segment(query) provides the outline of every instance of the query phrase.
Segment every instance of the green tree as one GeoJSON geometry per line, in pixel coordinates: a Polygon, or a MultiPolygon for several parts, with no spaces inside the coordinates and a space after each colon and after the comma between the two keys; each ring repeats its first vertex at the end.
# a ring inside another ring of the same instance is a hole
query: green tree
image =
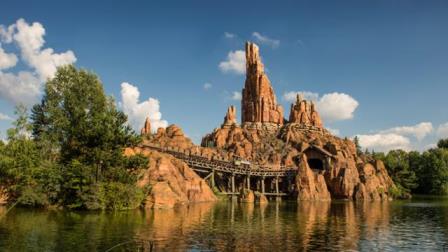
{"type": "Polygon", "coordinates": [[[437,144],[438,148],[448,149],[448,138],[444,139],[440,139],[437,144]]]}
{"type": "MultiPolygon", "coordinates": [[[[51,153],[50,160],[56,153],[57,161],[61,170],[61,197],[64,205],[75,207],[86,207],[86,202],[91,202],[92,195],[101,191],[94,189],[103,184],[113,182],[132,184],[136,181],[136,176],[128,166],[131,160],[123,155],[124,148],[136,144],[140,139],[127,124],[127,116],[122,112],[117,110],[113,99],[105,95],[102,84],[96,74],[83,70],[78,70],[73,66],[66,66],[58,69],[54,78],[46,83],[43,97],[41,102],[33,107],[31,116],[33,137],[41,143],[39,147],[47,153],[51,153]]],[[[132,163],[138,167],[145,166],[147,159],[134,157],[132,163]]]]}
{"type": "Polygon", "coordinates": [[[362,151],[362,147],[360,145],[359,141],[359,137],[357,136],[355,136],[353,140],[354,143],[356,148],[357,154],[357,155],[361,155],[363,153],[362,151]]]}
{"type": "Polygon", "coordinates": [[[405,193],[409,193],[417,187],[417,178],[415,173],[410,167],[409,157],[408,153],[402,150],[392,150],[387,154],[383,160],[390,176],[391,176],[398,188],[402,190],[404,194],[405,193]]]}
{"type": "Polygon", "coordinates": [[[8,137],[8,141],[6,145],[4,144],[0,153],[0,184],[7,186],[11,201],[17,201],[19,204],[29,206],[44,206],[48,204],[48,198],[44,188],[45,184],[38,180],[40,174],[48,174],[48,172],[41,170],[43,162],[35,142],[30,137],[30,132],[31,126],[28,121],[27,109],[23,106],[18,106],[16,109],[17,120],[12,124],[15,126],[7,131],[8,137]]]}
{"type": "Polygon", "coordinates": [[[418,180],[418,192],[428,194],[448,194],[448,149],[439,148],[426,151],[421,155],[421,158],[416,165],[417,174],[418,180]]]}

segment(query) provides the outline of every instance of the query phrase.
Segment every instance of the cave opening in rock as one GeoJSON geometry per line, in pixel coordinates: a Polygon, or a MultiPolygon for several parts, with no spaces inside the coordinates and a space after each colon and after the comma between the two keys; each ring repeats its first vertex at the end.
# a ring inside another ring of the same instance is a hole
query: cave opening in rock
{"type": "Polygon", "coordinates": [[[314,170],[324,170],[324,164],[322,160],[317,158],[309,158],[307,161],[310,168],[314,170]]]}

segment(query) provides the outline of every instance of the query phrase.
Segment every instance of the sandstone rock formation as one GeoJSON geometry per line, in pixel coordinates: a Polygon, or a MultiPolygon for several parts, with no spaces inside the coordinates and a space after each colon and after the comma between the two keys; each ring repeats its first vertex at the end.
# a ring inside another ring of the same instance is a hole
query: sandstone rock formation
{"type": "MultiPolygon", "coordinates": [[[[236,124],[236,108],[232,106],[228,108],[222,126],[202,138],[201,146],[194,145],[177,125],[171,125],[165,129],[159,128],[156,134],[148,136],[143,142],[212,160],[231,162],[242,159],[267,169],[295,169],[297,174],[293,183],[288,184],[288,179],[278,180],[274,183],[284,183],[282,188],[292,195],[296,195],[298,200],[314,200],[325,201],[333,199],[380,200],[389,199],[388,192],[394,185],[381,161],[377,161],[358,156],[355,145],[351,140],[333,136],[324,126],[315,105],[299,96],[291,108],[289,122],[283,125],[283,110],[276,102],[275,94],[261,62],[258,47],[252,43],[246,43],[246,80],[242,100],[242,125],[236,124]]],[[[148,206],[169,205],[186,202],[208,200],[212,199],[210,188],[183,163],[156,151],[147,152],[152,162],[144,184],[150,184],[154,190],[148,198],[148,206]],[[174,176],[162,175],[164,170],[174,176]],[[158,160],[165,160],[154,164],[158,160]]],[[[241,189],[240,202],[254,202],[257,193],[240,186],[237,190],[241,189]]],[[[258,186],[255,180],[250,188],[258,186]]],[[[269,186],[272,192],[272,179],[269,186]]],[[[259,197],[264,202],[265,198],[259,197]]]]}
{"type": "Polygon", "coordinates": [[[149,117],[147,117],[144,124],[143,128],[141,129],[141,133],[142,137],[144,135],[150,135],[151,133],[151,126],[149,117]]]}
{"type": "Polygon", "coordinates": [[[298,196],[298,200],[318,200],[325,201],[332,200],[326,184],[324,176],[322,174],[313,172],[310,168],[307,162],[307,158],[305,154],[302,154],[298,167],[298,173],[297,171],[296,181],[298,196]]]}
{"type": "Polygon", "coordinates": [[[281,120],[273,120],[269,115],[273,114],[278,115],[282,114],[276,109],[275,95],[269,81],[263,71],[263,65],[260,60],[258,47],[251,43],[246,43],[247,74],[242,103],[242,118],[243,124],[230,127],[222,127],[205,136],[202,141],[202,146],[213,146],[218,150],[226,150],[229,157],[236,156],[267,167],[295,167],[298,172],[295,183],[298,200],[359,199],[374,200],[387,199],[389,189],[394,185],[381,161],[367,161],[358,156],[353,142],[347,139],[341,139],[332,135],[325,129],[316,107],[313,103],[305,100],[302,96],[298,94],[296,101],[291,107],[289,122],[283,126],[281,120]],[[275,111],[280,113],[269,113],[275,111]]]}
{"type": "Polygon", "coordinates": [[[317,111],[314,103],[304,100],[302,95],[298,94],[295,104],[292,104],[289,119],[289,123],[296,123],[309,126],[313,126],[318,128],[322,128],[323,124],[318,112],[317,111]]]}
{"type": "Polygon", "coordinates": [[[245,85],[242,91],[242,123],[249,122],[257,122],[266,123],[283,124],[283,108],[277,104],[276,97],[270,82],[264,71],[264,66],[260,58],[258,46],[253,43],[247,42],[246,45],[246,78],[245,85]]]}
{"type": "Polygon", "coordinates": [[[204,180],[200,177],[183,162],[169,155],[155,151],[148,150],[136,147],[132,149],[127,149],[126,154],[131,155],[140,153],[149,157],[150,162],[148,167],[143,173],[136,185],[142,188],[149,188],[149,193],[144,204],[146,208],[171,208],[175,206],[189,203],[206,202],[216,201],[217,199],[213,192],[204,180]]]}
{"type": "Polygon", "coordinates": [[[236,107],[232,105],[233,106],[229,106],[226,114],[224,118],[224,121],[222,125],[223,127],[227,126],[231,126],[237,124],[236,117],[236,107]]]}

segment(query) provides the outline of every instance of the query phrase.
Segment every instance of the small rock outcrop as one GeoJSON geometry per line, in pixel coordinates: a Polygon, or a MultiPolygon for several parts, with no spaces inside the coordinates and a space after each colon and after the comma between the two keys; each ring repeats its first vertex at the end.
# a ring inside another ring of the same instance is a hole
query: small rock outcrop
{"type": "Polygon", "coordinates": [[[179,205],[191,203],[216,201],[217,199],[213,192],[206,182],[201,178],[182,161],[175,158],[170,155],[154,151],[136,147],[136,148],[126,150],[126,155],[134,155],[139,153],[149,157],[149,166],[141,175],[137,185],[138,187],[150,189],[145,201],[145,208],[171,208],[179,205]]]}
{"type": "Polygon", "coordinates": [[[331,200],[331,196],[326,184],[324,176],[322,174],[313,172],[310,168],[307,162],[307,158],[305,154],[302,154],[298,167],[298,170],[296,178],[296,183],[298,195],[298,200],[315,200],[326,201],[331,200]]]}
{"type": "Polygon", "coordinates": [[[303,97],[301,94],[297,94],[297,98],[295,104],[291,104],[291,109],[289,119],[289,123],[296,123],[304,125],[308,125],[313,126],[318,128],[322,128],[323,124],[319,114],[317,111],[314,103],[303,99],[303,97]]]}
{"type": "Polygon", "coordinates": [[[242,123],[249,122],[272,123],[281,125],[283,122],[283,108],[277,104],[276,97],[272,87],[270,81],[264,71],[264,66],[260,58],[258,46],[253,43],[247,42],[246,45],[246,78],[245,85],[242,91],[242,99],[241,103],[242,109],[242,123]]]}
{"type": "Polygon", "coordinates": [[[235,125],[237,124],[236,117],[236,107],[232,105],[228,107],[227,112],[224,118],[224,123],[223,121],[222,127],[235,125]]]}
{"type": "Polygon", "coordinates": [[[141,134],[142,136],[146,135],[150,135],[151,133],[151,125],[149,117],[147,117],[144,124],[143,128],[141,130],[141,134]]]}

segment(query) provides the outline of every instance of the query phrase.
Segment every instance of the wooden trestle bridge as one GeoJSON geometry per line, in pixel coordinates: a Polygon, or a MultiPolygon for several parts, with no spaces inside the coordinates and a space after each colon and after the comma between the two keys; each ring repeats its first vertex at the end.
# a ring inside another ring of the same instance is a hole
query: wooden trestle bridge
{"type": "Polygon", "coordinates": [[[234,195],[238,195],[242,189],[247,189],[256,191],[267,196],[271,196],[278,197],[290,195],[294,190],[294,183],[297,172],[297,168],[280,166],[274,167],[260,166],[256,164],[241,162],[238,160],[230,160],[222,159],[203,154],[181,149],[168,147],[164,147],[154,144],[142,144],[141,147],[150,149],[169,154],[183,161],[199,175],[207,181],[212,188],[217,188],[223,194],[234,195]]]}

